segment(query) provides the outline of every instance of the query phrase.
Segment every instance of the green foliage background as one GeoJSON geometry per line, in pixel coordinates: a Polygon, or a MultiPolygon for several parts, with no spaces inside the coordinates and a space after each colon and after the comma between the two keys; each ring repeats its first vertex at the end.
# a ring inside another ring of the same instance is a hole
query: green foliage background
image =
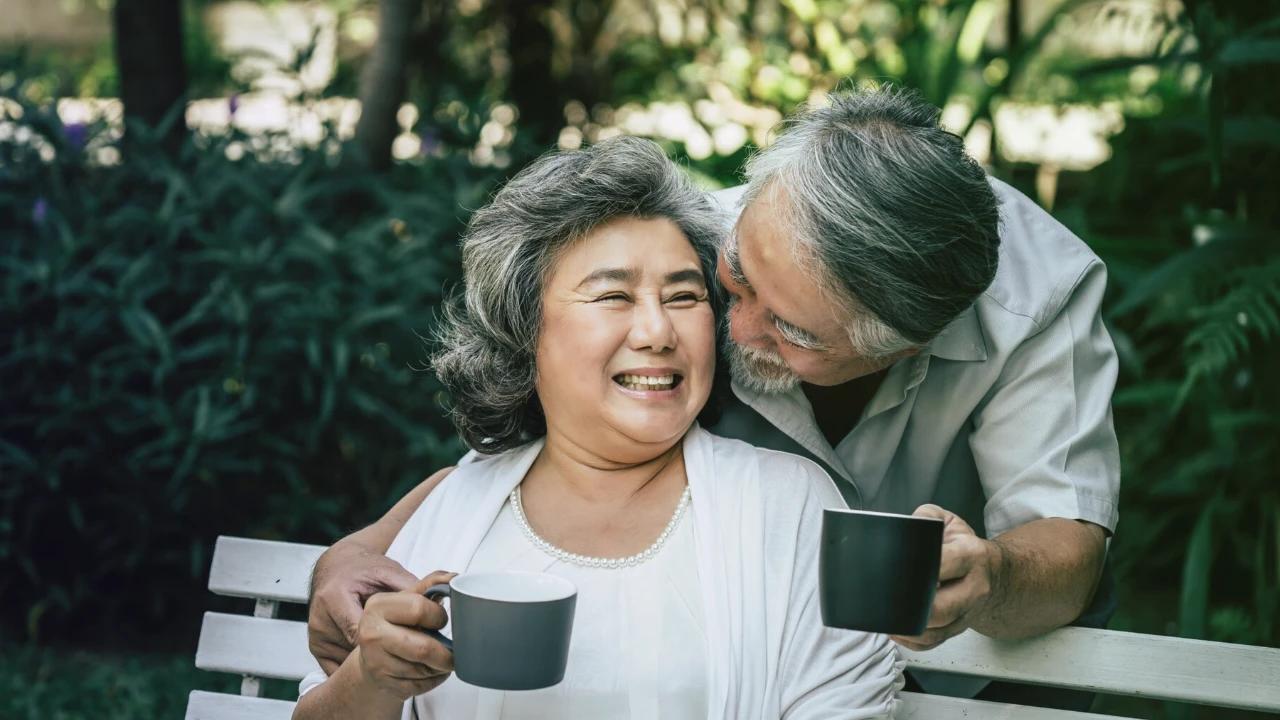
{"type": "MultiPolygon", "coordinates": [[[[85,160],[114,138],[104,128],[62,128],[47,101],[61,93],[108,92],[115,82],[106,54],[22,51],[0,65],[0,93],[21,105],[10,117],[55,150],[52,162],[12,136],[0,140],[0,298],[0,560],[1,636],[26,640],[190,649],[201,609],[213,601],[203,590],[211,541],[220,533],[325,543],[377,515],[414,483],[459,454],[431,374],[417,371],[440,297],[457,277],[455,240],[468,214],[501,179],[553,144],[568,124],[590,139],[627,103],[723,101],[779,112],[844,83],[899,79],[941,105],[960,100],[970,111],[966,126],[991,121],[1003,101],[1120,103],[1126,116],[1109,161],[1086,173],[1061,172],[1052,211],[1106,259],[1112,281],[1105,312],[1123,364],[1114,406],[1124,465],[1120,528],[1111,547],[1123,598],[1112,627],[1265,645],[1280,645],[1280,250],[1280,100],[1271,80],[1280,62],[1280,3],[1189,0],[1152,57],[1095,62],[1052,43],[1059,15],[999,52],[979,42],[1008,0],[687,2],[678,33],[664,32],[657,3],[580,0],[523,3],[490,1],[426,4],[408,72],[409,97],[421,110],[414,130],[436,148],[380,176],[351,171],[331,134],[314,147],[294,147],[282,136],[197,136],[179,159],[149,152],[107,168],[85,160]],[[503,168],[471,163],[483,127],[501,102],[519,110],[503,168]],[[252,150],[228,160],[231,145],[252,150]]],[[[734,185],[751,144],[723,154],[694,153],[680,138],[659,140],[708,186],[734,185]]],[[[206,39],[189,47],[197,93],[238,91],[206,39]]],[[[1036,197],[1035,169],[994,156],[993,171],[1036,197]]],[[[344,59],[327,94],[352,94],[358,65],[344,59]]],[[[369,1],[332,2],[343,23],[368,16],[369,1]]],[[[1188,711],[1154,706],[1124,709],[1155,717],[1188,711]]],[[[1089,9],[1090,1],[1066,0],[1060,14],[1089,9]]]]}

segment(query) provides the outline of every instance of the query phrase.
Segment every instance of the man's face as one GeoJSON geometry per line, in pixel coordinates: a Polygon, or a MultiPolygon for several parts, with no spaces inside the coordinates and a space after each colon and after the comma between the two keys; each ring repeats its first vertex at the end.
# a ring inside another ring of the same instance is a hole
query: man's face
{"type": "Polygon", "coordinates": [[[720,282],[731,295],[729,360],[733,377],[746,386],[762,392],[786,391],[801,382],[830,387],[876,372],[891,363],[892,359],[868,359],[855,354],[845,328],[852,318],[833,298],[827,297],[797,264],[792,253],[792,239],[777,219],[776,204],[788,201],[785,192],[763,193],[744,210],[727,245],[720,254],[717,271],[720,282]]]}

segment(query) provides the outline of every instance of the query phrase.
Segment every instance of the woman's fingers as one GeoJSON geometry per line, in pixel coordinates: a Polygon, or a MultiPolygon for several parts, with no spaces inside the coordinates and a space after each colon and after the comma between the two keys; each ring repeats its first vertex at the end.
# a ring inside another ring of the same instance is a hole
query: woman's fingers
{"type": "Polygon", "coordinates": [[[384,677],[382,686],[395,697],[410,698],[426,693],[437,687],[448,679],[448,674],[420,680],[410,680],[391,677],[384,677]]]}
{"type": "Polygon", "coordinates": [[[405,592],[410,592],[421,595],[429,588],[435,585],[450,582],[458,573],[437,570],[429,574],[405,590],[405,592]]]}
{"type": "Polygon", "coordinates": [[[412,592],[379,594],[370,599],[361,626],[361,645],[373,645],[383,652],[408,662],[421,664],[439,673],[452,672],[454,655],[439,642],[424,632],[423,628],[438,630],[447,623],[448,615],[440,605],[412,592]]]}
{"type": "Polygon", "coordinates": [[[389,655],[381,649],[368,646],[360,646],[358,650],[362,673],[374,681],[376,686],[398,698],[407,698],[427,692],[443,683],[451,673],[442,672],[389,655]]]}
{"type": "Polygon", "coordinates": [[[447,673],[453,670],[453,654],[438,641],[419,629],[398,627],[396,631],[388,632],[383,647],[387,653],[408,662],[422,665],[438,673],[447,673]]]}
{"type": "Polygon", "coordinates": [[[373,613],[393,624],[409,627],[417,627],[437,630],[447,625],[448,615],[441,605],[413,592],[379,594],[372,597],[366,605],[366,615],[373,613]]]}
{"type": "Polygon", "coordinates": [[[448,664],[449,668],[439,668],[428,663],[407,658],[389,648],[380,648],[376,656],[376,662],[378,671],[389,677],[415,682],[448,675],[452,669],[451,658],[448,664]]]}

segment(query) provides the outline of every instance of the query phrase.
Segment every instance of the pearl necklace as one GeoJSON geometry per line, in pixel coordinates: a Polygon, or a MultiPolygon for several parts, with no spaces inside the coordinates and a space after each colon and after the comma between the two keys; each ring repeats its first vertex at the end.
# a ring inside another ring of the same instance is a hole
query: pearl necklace
{"type": "Polygon", "coordinates": [[[673,533],[691,500],[691,494],[687,485],[684,490],[671,520],[653,545],[641,553],[625,558],[610,558],[590,557],[568,552],[551,544],[536,533],[527,520],[522,505],[520,488],[518,485],[510,494],[510,503],[515,519],[528,540],[537,548],[556,559],[584,567],[612,569],[634,566],[655,557],[673,533]]]}

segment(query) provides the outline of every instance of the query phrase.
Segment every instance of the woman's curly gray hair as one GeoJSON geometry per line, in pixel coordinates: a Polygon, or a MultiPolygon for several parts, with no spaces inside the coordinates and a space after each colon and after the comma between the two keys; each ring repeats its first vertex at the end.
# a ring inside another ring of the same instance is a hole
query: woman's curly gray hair
{"type": "Polygon", "coordinates": [[[464,290],[446,302],[431,363],[451,398],[451,415],[466,445],[487,455],[514,448],[545,433],[545,421],[536,392],[536,349],[541,327],[543,285],[564,250],[615,218],[668,219],[680,228],[697,253],[708,282],[717,321],[723,316],[723,295],[715,282],[716,254],[730,222],[652,141],[621,135],[580,150],[547,154],[518,173],[498,191],[490,203],[473,214],[462,243],[464,290]]]}

